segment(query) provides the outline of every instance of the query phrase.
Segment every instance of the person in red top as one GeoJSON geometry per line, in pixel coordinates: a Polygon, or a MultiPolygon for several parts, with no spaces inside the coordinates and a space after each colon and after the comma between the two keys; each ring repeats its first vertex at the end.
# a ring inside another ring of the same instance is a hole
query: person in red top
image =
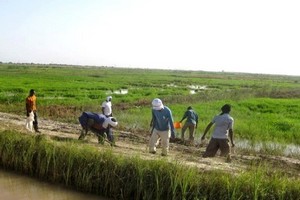
{"type": "Polygon", "coordinates": [[[31,89],[27,98],[26,99],[26,108],[27,116],[29,116],[29,114],[32,110],[34,114],[34,120],[33,125],[35,132],[40,133],[38,126],[38,119],[37,112],[36,99],[37,99],[35,95],[35,90],[33,89],[31,89]]]}

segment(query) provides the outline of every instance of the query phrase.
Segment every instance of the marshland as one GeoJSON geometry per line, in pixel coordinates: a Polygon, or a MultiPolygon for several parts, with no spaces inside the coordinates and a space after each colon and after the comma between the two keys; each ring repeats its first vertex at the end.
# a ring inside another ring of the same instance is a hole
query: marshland
{"type": "Polygon", "coordinates": [[[216,72],[167,70],[134,69],[106,67],[51,65],[1,63],[0,68],[0,144],[0,166],[6,170],[11,170],[53,183],[58,183],[79,191],[95,194],[116,199],[300,199],[300,122],[300,76],[293,76],[216,72]],[[151,116],[151,100],[157,96],[171,109],[175,121],[179,121],[188,106],[192,106],[197,112],[200,119],[196,134],[197,145],[193,146],[171,143],[170,154],[167,158],[147,153],[147,146],[151,116]],[[226,163],[222,157],[208,158],[201,158],[206,144],[199,141],[206,126],[214,116],[220,112],[220,106],[229,102],[232,106],[231,116],[235,119],[234,130],[235,146],[231,163],[226,163]],[[116,138],[116,146],[99,145],[92,135],[82,142],[78,140],[80,129],[78,118],[83,111],[101,112],[100,103],[109,95],[113,96],[113,112],[119,123],[114,131],[116,138]],[[41,134],[32,134],[25,130],[25,99],[31,88],[36,89],[41,130],[41,134]]]}

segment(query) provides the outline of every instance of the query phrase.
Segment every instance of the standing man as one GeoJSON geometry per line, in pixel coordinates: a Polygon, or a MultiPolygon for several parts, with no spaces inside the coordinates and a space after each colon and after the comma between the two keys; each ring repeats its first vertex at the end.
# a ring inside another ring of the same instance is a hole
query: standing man
{"type": "Polygon", "coordinates": [[[112,99],[112,96],[108,96],[104,102],[103,102],[101,106],[102,112],[106,117],[112,117],[112,101],[111,103],[112,99]]]}
{"type": "Polygon", "coordinates": [[[164,106],[161,100],[157,98],[155,98],[152,102],[152,117],[150,125],[152,128],[150,140],[149,145],[149,152],[155,154],[156,152],[156,146],[158,143],[159,138],[161,139],[162,151],[161,155],[163,156],[167,156],[169,148],[169,141],[170,135],[174,140],[175,136],[175,132],[174,129],[172,113],[170,109],[168,107],[164,106]]]}
{"type": "Polygon", "coordinates": [[[33,125],[35,132],[40,133],[38,126],[38,121],[37,108],[36,99],[37,99],[35,94],[35,90],[33,89],[32,88],[29,92],[29,96],[26,99],[26,107],[27,117],[28,117],[30,112],[33,111],[34,115],[34,120],[33,125]]]}
{"type": "Polygon", "coordinates": [[[214,123],[215,125],[214,130],[212,136],[204,154],[203,153],[203,157],[214,157],[218,150],[220,149],[221,153],[221,156],[227,156],[228,161],[230,161],[231,160],[230,155],[230,150],[229,139],[231,142],[231,146],[233,147],[235,146],[233,140],[233,128],[234,120],[229,114],[231,110],[231,106],[229,104],[225,104],[221,109],[222,112],[218,115],[214,117],[210,123],[207,126],[201,139],[202,140],[204,140],[207,133],[214,123]]]}
{"type": "Polygon", "coordinates": [[[198,122],[198,117],[197,113],[193,110],[191,106],[189,106],[184,114],[184,115],[180,121],[180,124],[185,118],[186,120],[181,132],[181,138],[184,143],[184,135],[187,128],[189,128],[189,144],[192,145],[194,144],[194,137],[195,129],[197,128],[198,122]]]}

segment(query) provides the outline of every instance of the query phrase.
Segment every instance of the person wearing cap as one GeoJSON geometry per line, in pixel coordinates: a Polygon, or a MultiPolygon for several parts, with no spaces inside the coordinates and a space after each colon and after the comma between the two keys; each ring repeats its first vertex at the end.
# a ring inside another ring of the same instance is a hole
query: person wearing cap
{"type": "Polygon", "coordinates": [[[233,128],[234,120],[229,114],[231,110],[231,106],[229,104],[225,104],[221,109],[221,113],[213,118],[212,120],[207,126],[202,137],[201,136],[201,140],[204,140],[207,133],[214,123],[215,125],[214,130],[211,138],[204,154],[203,153],[203,157],[214,157],[220,148],[221,154],[219,155],[227,157],[227,160],[230,161],[231,159],[230,154],[230,150],[229,139],[231,143],[232,148],[233,147],[235,146],[233,140],[233,128]]]}
{"type": "Polygon", "coordinates": [[[168,153],[169,147],[169,141],[170,135],[174,140],[175,136],[175,129],[174,129],[172,113],[170,109],[166,106],[164,106],[161,100],[157,98],[155,98],[152,102],[152,117],[150,125],[152,128],[150,140],[149,145],[149,152],[155,154],[156,152],[156,147],[159,138],[161,139],[162,151],[161,155],[165,157],[168,153]]]}
{"type": "Polygon", "coordinates": [[[112,101],[111,103],[112,99],[112,96],[110,96],[106,97],[106,100],[102,103],[101,107],[102,111],[102,115],[103,114],[108,117],[112,117],[112,101]]]}
{"type": "Polygon", "coordinates": [[[184,143],[184,135],[187,128],[189,128],[189,144],[192,145],[194,144],[194,137],[195,129],[197,128],[198,122],[198,117],[197,113],[193,110],[191,106],[189,106],[183,116],[181,120],[180,119],[180,123],[184,120],[186,119],[185,123],[181,130],[181,138],[184,143]]]}
{"type": "Polygon", "coordinates": [[[25,102],[26,100],[26,109],[27,117],[28,117],[30,112],[33,111],[34,115],[34,117],[33,126],[36,133],[40,133],[40,131],[38,127],[38,120],[37,109],[37,105],[36,101],[37,99],[36,94],[34,89],[31,89],[29,92],[29,94],[26,99],[25,102]]]}
{"type": "Polygon", "coordinates": [[[103,144],[104,143],[104,139],[107,135],[107,138],[111,144],[114,144],[114,138],[112,128],[117,126],[118,124],[117,120],[113,117],[106,117],[105,115],[91,112],[83,112],[81,116],[78,118],[81,125],[83,129],[78,139],[84,139],[88,131],[89,130],[90,130],[95,133],[98,137],[98,142],[103,144]]]}

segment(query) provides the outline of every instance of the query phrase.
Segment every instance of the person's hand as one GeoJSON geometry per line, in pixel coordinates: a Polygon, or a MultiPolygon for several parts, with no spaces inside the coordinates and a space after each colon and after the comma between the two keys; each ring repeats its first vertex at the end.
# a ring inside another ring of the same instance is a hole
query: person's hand
{"type": "Polygon", "coordinates": [[[30,114],[31,113],[27,111],[27,116],[28,118],[30,114]]]}
{"type": "Polygon", "coordinates": [[[235,147],[235,145],[232,141],[231,147],[235,147]]]}
{"type": "Polygon", "coordinates": [[[149,135],[151,137],[153,132],[153,128],[151,127],[150,126],[149,135]]]}
{"type": "Polygon", "coordinates": [[[205,140],[205,136],[203,135],[201,138],[201,140],[205,140]]]}
{"type": "Polygon", "coordinates": [[[171,138],[174,139],[175,139],[175,133],[173,129],[171,132],[171,138]]]}

